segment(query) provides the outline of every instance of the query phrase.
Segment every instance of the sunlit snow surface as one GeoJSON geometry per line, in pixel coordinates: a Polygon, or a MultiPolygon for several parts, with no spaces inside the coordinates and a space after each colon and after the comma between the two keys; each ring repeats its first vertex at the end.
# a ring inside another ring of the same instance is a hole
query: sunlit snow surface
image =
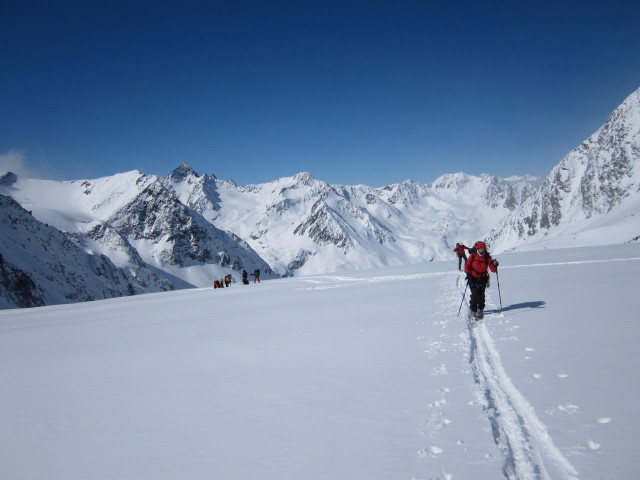
{"type": "Polygon", "coordinates": [[[637,346],[640,342],[637,301],[640,244],[618,246],[552,250],[502,255],[499,280],[493,275],[485,322],[474,327],[467,325],[465,305],[457,317],[465,285],[454,261],[423,265],[283,279],[219,290],[193,289],[79,304],[0,312],[0,478],[16,480],[37,479],[449,479],[635,479],[638,469],[637,438],[640,427],[637,346]]]}

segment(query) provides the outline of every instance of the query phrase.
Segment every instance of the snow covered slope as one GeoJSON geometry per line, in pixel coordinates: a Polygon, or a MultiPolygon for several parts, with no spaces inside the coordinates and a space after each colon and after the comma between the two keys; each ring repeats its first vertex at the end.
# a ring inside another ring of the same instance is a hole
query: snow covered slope
{"type": "Polygon", "coordinates": [[[27,307],[101,299],[143,293],[172,290],[172,284],[141,264],[124,269],[116,267],[108,257],[84,250],[74,238],[38,221],[11,198],[0,194],[0,226],[2,230],[0,243],[0,308],[27,307]]]}
{"type": "MultiPolygon", "coordinates": [[[[427,262],[452,256],[451,245],[458,241],[472,242],[477,232],[485,231],[534,192],[535,178],[472,177],[461,173],[443,176],[430,185],[409,181],[383,188],[332,186],[304,173],[265,184],[240,187],[229,181],[218,180],[213,174],[198,175],[188,164],[182,164],[166,177],[147,176],[134,171],[95,180],[62,182],[20,178],[8,172],[0,181],[0,193],[11,197],[32,213],[34,218],[67,234],[86,251],[104,255],[123,270],[156,272],[176,288],[211,285],[214,279],[232,272],[238,282],[241,270],[261,269],[264,278],[282,275],[305,274],[427,262]]],[[[34,266],[27,264],[18,266],[24,273],[33,270],[34,266]]],[[[40,289],[53,288],[49,283],[40,289]]]]}
{"type": "MultiPolygon", "coordinates": [[[[240,186],[211,174],[199,175],[185,162],[165,177],[147,176],[135,171],[95,180],[64,182],[24,179],[8,173],[0,179],[0,194],[12,197],[40,221],[72,235],[83,248],[106,256],[121,269],[150,269],[170,280],[175,288],[210,286],[213,280],[232,272],[238,281],[242,270],[259,268],[266,278],[421,263],[453,257],[452,247],[457,241],[470,245],[478,239],[487,239],[493,252],[624,243],[640,239],[640,89],[615,110],[601,129],[561,161],[542,184],[534,177],[501,178],[487,175],[446,174],[429,184],[409,181],[383,187],[329,185],[305,172],[259,185],[240,186]]],[[[29,265],[15,265],[25,273],[29,265]]]]}
{"type": "MultiPolygon", "coordinates": [[[[0,194],[9,195],[32,213],[33,219],[64,233],[86,251],[103,255],[124,271],[129,271],[138,276],[144,291],[162,291],[167,289],[211,285],[214,280],[234,271],[237,282],[243,269],[261,269],[266,278],[272,277],[270,267],[242,240],[232,233],[220,230],[205,220],[201,215],[179,202],[162,184],[157,177],[144,175],[135,171],[100,179],[64,182],[20,178],[10,172],[0,177],[0,194]],[[162,277],[161,288],[151,277],[162,277]]],[[[38,269],[36,248],[48,248],[49,256],[58,255],[58,263],[66,263],[65,253],[45,244],[36,246],[33,255],[21,258],[27,263],[16,265],[42,290],[57,289],[55,281],[40,286],[38,280],[28,273],[38,269]]],[[[88,299],[92,296],[80,294],[76,297],[52,292],[47,297],[47,303],[65,303],[76,298],[88,299]]],[[[5,235],[15,235],[14,230],[6,230],[5,235]]],[[[93,276],[93,269],[83,274],[93,276]]],[[[13,243],[20,242],[21,238],[13,238],[13,243]]],[[[5,250],[5,257],[11,253],[5,250]]]]}
{"type": "Polygon", "coordinates": [[[500,296],[493,273],[485,323],[471,329],[457,314],[465,287],[453,261],[281,279],[221,290],[191,289],[71,305],[0,311],[0,477],[14,480],[147,478],[156,480],[247,479],[509,479],[513,480],[628,479],[637,477],[638,394],[637,351],[640,335],[635,298],[628,293],[640,265],[640,244],[540,251],[500,255],[500,296]]]}
{"type": "Polygon", "coordinates": [[[627,242],[640,238],[640,130],[640,89],[626,99],[610,116],[604,125],[580,146],[568,154],[551,172],[542,185],[539,191],[500,222],[489,236],[489,240],[497,251],[512,249],[525,250],[627,242]]]}
{"type": "Polygon", "coordinates": [[[480,232],[487,232],[499,220],[533,194],[538,183],[536,178],[517,178],[503,179],[486,175],[475,177],[461,173],[443,176],[430,185],[409,181],[381,188],[330,185],[304,173],[263,184],[240,187],[229,181],[222,181],[209,174],[200,176],[184,163],[162,181],[184,204],[197,211],[217,227],[233,232],[246,241],[281,275],[308,274],[424,262],[450,257],[452,246],[458,241],[472,242],[480,232]]]}

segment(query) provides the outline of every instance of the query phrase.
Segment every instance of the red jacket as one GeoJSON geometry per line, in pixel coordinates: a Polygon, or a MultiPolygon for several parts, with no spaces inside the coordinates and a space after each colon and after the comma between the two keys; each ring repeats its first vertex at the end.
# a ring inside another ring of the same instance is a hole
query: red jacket
{"type": "Polygon", "coordinates": [[[465,264],[465,272],[475,278],[480,278],[488,276],[488,269],[495,273],[498,271],[492,262],[492,258],[487,252],[483,255],[476,253],[471,253],[465,264]]]}
{"type": "Polygon", "coordinates": [[[468,247],[467,247],[462,244],[458,244],[453,250],[459,257],[463,257],[465,254],[465,249],[468,250],[468,247]]]}

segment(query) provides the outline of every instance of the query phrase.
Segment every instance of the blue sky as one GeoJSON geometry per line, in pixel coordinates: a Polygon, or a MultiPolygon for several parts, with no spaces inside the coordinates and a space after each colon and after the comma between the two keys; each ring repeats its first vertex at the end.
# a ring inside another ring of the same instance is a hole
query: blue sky
{"type": "Polygon", "coordinates": [[[22,162],[24,168],[60,179],[96,178],[134,169],[163,176],[185,160],[200,173],[212,173],[242,185],[269,181],[304,171],[333,184],[381,186],[410,179],[429,183],[445,173],[546,176],[550,169],[605,122],[610,112],[640,85],[640,8],[635,1],[588,2],[342,1],[117,1],[8,1],[0,2],[0,160],[22,162]]]}

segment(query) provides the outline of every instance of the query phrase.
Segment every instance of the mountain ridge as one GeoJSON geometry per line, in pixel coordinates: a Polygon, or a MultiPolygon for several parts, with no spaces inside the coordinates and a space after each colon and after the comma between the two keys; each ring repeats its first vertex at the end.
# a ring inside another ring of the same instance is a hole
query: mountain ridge
{"type": "MultiPolygon", "coordinates": [[[[381,187],[332,185],[304,172],[265,183],[242,186],[208,173],[200,175],[185,161],[166,176],[145,175],[136,170],[98,179],[65,182],[25,179],[10,173],[0,177],[0,193],[15,200],[32,214],[32,220],[57,230],[83,249],[106,257],[119,270],[158,275],[173,288],[210,286],[213,280],[232,272],[238,280],[240,270],[260,268],[264,278],[332,272],[452,259],[452,246],[458,242],[470,244],[484,238],[495,252],[634,241],[640,236],[640,203],[635,198],[640,186],[640,89],[615,109],[602,127],[560,161],[544,180],[526,175],[505,178],[489,175],[472,176],[461,172],[442,175],[429,184],[410,180],[381,187]]],[[[15,266],[28,277],[34,266],[15,266]]],[[[12,256],[5,246],[1,252],[5,260],[12,256]]]]}
{"type": "Polygon", "coordinates": [[[489,234],[487,240],[500,250],[559,246],[570,246],[572,241],[580,241],[580,236],[585,243],[591,245],[587,232],[613,210],[629,210],[624,219],[616,219],[619,228],[622,222],[628,224],[627,233],[617,241],[632,241],[640,232],[636,214],[640,212],[640,202],[634,196],[640,189],[640,89],[627,97],[621,105],[614,110],[603,125],[578,147],[570,152],[553,168],[536,193],[523,203],[522,207],[504,218],[489,234]]]}

